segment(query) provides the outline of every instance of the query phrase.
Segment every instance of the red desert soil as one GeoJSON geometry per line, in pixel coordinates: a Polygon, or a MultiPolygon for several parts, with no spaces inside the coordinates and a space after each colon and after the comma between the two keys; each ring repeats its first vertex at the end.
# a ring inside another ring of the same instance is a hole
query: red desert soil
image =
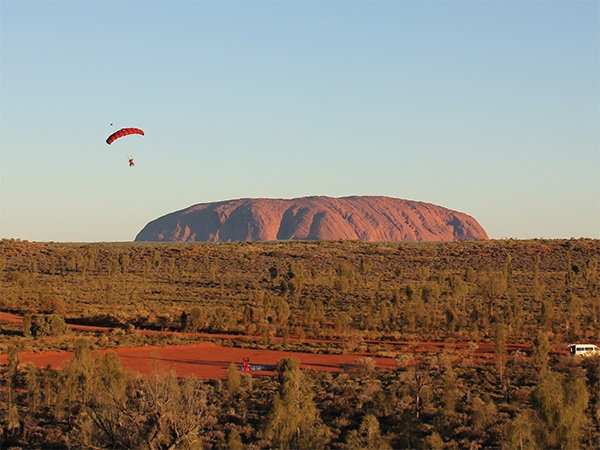
{"type": "MultiPolygon", "coordinates": [[[[217,345],[210,343],[199,343],[190,345],[150,346],[93,351],[99,355],[112,351],[120,357],[122,368],[148,375],[156,369],[163,371],[173,370],[181,377],[191,376],[206,379],[226,379],[228,365],[233,362],[241,366],[243,357],[248,357],[251,364],[273,365],[283,358],[295,357],[299,360],[302,368],[325,371],[340,372],[342,366],[355,362],[358,358],[371,357],[375,360],[377,369],[398,369],[394,358],[378,357],[369,353],[357,353],[342,355],[334,355],[238,348],[217,345]]],[[[31,363],[38,367],[50,366],[58,370],[64,362],[72,359],[72,352],[62,351],[51,351],[42,353],[20,352],[19,357],[20,363],[31,363]]],[[[494,362],[494,344],[481,343],[476,350],[468,350],[467,343],[452,343],[452,350],[459,350],[482,362],[494,362]]],[[[448,344],[437,342],[394,342],[390,344],[405,347],[399,351],[413,352],[422,352],[443,349],[448,344]]],[[[22,323],[22,317],[0,311],[0,323],[22,323]]],[[[70,324],[70,328],[84,331],[105,331],[109,329],[99,327],[88,327],[70,324]]],[[[507,350],[511,352],[518,349],[524,350],[530,347],[529,345],[509,345],[507,350]]],[[[0,364],[7,364],[7,355],[3,354],[0,358],[0,364]]],[[[251,373],[265,375],[273,372],[254,371],[251,373]]]]}

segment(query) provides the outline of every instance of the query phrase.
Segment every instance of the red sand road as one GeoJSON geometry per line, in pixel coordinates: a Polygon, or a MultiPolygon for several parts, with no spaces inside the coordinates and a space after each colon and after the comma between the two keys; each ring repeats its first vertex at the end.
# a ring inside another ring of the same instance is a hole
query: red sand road
{"type": "MultiPolygon", "coordinates": [[[[200,344],[157,347],[141,347],[94,351],[93,354],[101,354],[112,351],[119,356],[124,369],[128,369],[146,375],[150,374],[156,367],[160,371],[174,370],[178,376],[189,376],[207,379],[226,378],[227,369],[231,362],[241,366],[243,357],[248,357],[251,364],[276,364],[279,359],[293,357],[299,360],[302,368],[336,372],[340,371],[340,365],[353,363],[357,358],[369,356],[365,354],[337,355],[329,355],[305,353],[247,349],[228,347],[223,347],[209,343],[198,343],[200,344]]],[[[63,362],[72,359],[72,352],[49,352],[41,353],[23,352],[18,355],[21,364],[29,362],[39,367],[45,367],[49,364],[54,369],[60,368],[63,362]]],[[[395,360],[391,358],[374,358],[377,363],[377,368],[397,368],[395,360]]],[[[0,364],[6,364],[6,355],[1,355],[0,364]]],[[[268,374],[273,372],[253,371],[252,374],[268,374]]]]}
{"type": "MultiPolygon", "coordinates": [[[[191,345],[150,346],[93,351],[94,354],[101,354],[112,351],[119,356],[123,368],[147,375],[157,368],[162,371],[174,370],[178,376],[193,376],[205,379],[226,378],[227,369],[231,362],[241,365],[244,357],[248,357],[251,364],[271,365],[277,363],[280,359],[292,357],[299,359],[302,368],[338,372],[341,365],[353,363],[356,359],[370,355],[366,354],[332,355],[237,348],[220,346],[210,343],[200,343],[191,345]]],[[[60,368],[64,362],[72,359],[72,352],[62,351],[52,351],[43,353],[23,352],[19,354],[20,363],[31,363],[38,367],[50,366],[55,369],[60,368]]],[[[0,323],[22,323],[22,317],[0,311],[0,323]]],[[[395,360],[391,358],[375,358],[378,368],[397,368],[395,360]]],[[[70,328],[91,331],[107,331],[107,328],[70,325],[70,328]]],[[[7,364],[7,355],[0,355],[0,364],[7,364]]],[[[273,372],[252,371],[253,374],[268,374],[273,372]]]]}
{"type": "MultiPolygon", "coordinates": [[[[236,348],[204,342],[190,345],[150,346],[93,351],[96,355],[112,351],[120,357],[122,368],[148,375],[157,368],[162,371],[174,370],[178,376],[192,376],[205,379],[226,378],[227,367],[233,362],[241,366],[244,357],[248,357],[251,364],[273,365],[283,358],[295,357],[299,360],[302,368],[335,372],[339,372],[341,366],[355,362],[358,358],[370,356],[375,360],[377,369],[398,369],[395,359],[376,357],[372,354],[358,353],[343,355],[333,355],[236,348]]],[[[31,362],[38,367],[50,366],[56,369],[60,368],[64,362],[72,359],[72,352],[51,351],[42,353],[20,352],[19,357],[21,363],[31,362]]],[[[494,344],[481,342],[476,350],[469,350],[466,342],[451,343],[449,348],[463,352],[483,363],[494,363],[494,344]]],[[[389,343],[403,347],[401,351],[420,353],[430,351],[441,350],[449,344],[441,342],[395,342],[389,343]]],[[[0,312],[0,323],[22,323],[22,317],[6,313],[0,312]]],[[[92,331],[108,331],[109,328],[68,325],[73,329],[92,331]]],[[[526,344],[509,344],[507,350],[511,352],[517,349],[524,350],[532,346],[526,344]]],[[[7,355],[0,355],[0,364],[7,364],[7,355]]],[[[252,374],[272,374],[272,372],[253,371],[252,374]]],[[[160,333],[148,331],[148,333],[160,333]]]]}

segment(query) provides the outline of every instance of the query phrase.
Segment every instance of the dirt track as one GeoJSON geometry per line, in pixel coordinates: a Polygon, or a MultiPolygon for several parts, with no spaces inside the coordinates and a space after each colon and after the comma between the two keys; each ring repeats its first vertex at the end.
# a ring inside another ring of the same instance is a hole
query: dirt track
{"type": "MultiPolygon", "coordinates": [[[[225,379],[228,365],[233,362],[240,365],[244,357],[248,357],[252,364],[275,364],[282,358],[294,357],[299,359],[302,368],[335,372],[339,372],[344,365],[351,364],[357,359],[363,357],[372,357],[376,362],[376,369],[396,369],[397,365],[394,358],[384,358],[366,353],[356,353],[344,355],[333,355],[235,348],[203,342],[191,345],[151,346],[94,351],[94,353],[102,354],[112,350],[120,357],[123,368],[147,375],[157,368],[161,370],[174,370],[178,376],[192,376],[205,379],[225,379]]],[[[64,362],[72,358],[72,352],[61,351],[40,353],[22,352],[18,355],[21,363],[31,362],[38,367],[50,366],[56,369],[61,367],[64,362]]],[[[493,362],[494,354],[494,344],[480,344],[478,350],[469,350],[466,343],[454,343],[453,349],[467,353],[483,362],[493,362]]],[[[407,343],[393,343],[399,346],[406,346],[404,351],[416,351],[441,350],[446,344],[437,342],[407,343]]],[[[0,312],[0,323],[22,323],[22,317],[0,312]]],[[[70,328],[84,331],[107,331],[107,328],[70,325],[70,328]]],[[[524,350],[528,345],[509,345],[508,352],[518,349],[524,350]]],[[[266,375],[273,372],[252,371],[253,375],[266,375]]],[[[0,364],[6,364],[7,355],[0,355],[0,364]]]]}

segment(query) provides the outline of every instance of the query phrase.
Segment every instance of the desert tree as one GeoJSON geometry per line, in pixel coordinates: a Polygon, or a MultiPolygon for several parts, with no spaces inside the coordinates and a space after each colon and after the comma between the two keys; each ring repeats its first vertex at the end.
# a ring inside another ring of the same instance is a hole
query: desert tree
{"type": "Polygon", "coordinates": [[[7,366],[5,371],[6,375],[6,404],[4,406],[5,412],[4,410],[5,419],[1,420],[8,435],[15,435],[18,431],[20,427],[20,418],[16,400],[16,396],[18,379],[19,353],[17,347],[11,343],[7,349],[7,366]]]}
{"type": "Polygon", "coordinates": [[[33,321],[31,329],[32,335],[37,338],[43,336],[52,336],[56,337],[68,333],[69,331],[67,324],[62,316],[55,314],[46,315],[45,313],[40,315],[37,315],[33,321]]]}
{"type": "Polygon", "coordinates": [[[495,337],[495,351],[496,367],[498,378],[500,382],[503,387],[505,393],[507,389],[505,371],[506,371],[507,353],[507,344],[506,327],[501,321],[500,323],[496,324],[495,337]]]}
{"type": "Polygon", "coordinates": [[[598,281],[599,273],[599,264],[597,256],[592,258],[588,259],[583,273],[586,287],[591,295],[598,295],[598,287],[599,279],[598,281]]]}
{"type": "Polygon", "coordinates": [[[435,372],[437,372],[436,368],[429,359],[417,361],[415,365],[409,366],[401,376],[401,381],[407,385],[414,399],[414,412],[417,419],[420,417],[423,407],[424,400],[429,398],[430,394],[430,386],[433,381],[435,372]]]}
{"type": "Polygon", "coordinates": [[[334,328],[335,332],[339,335],[345,335],[350,329],[350,325],[352,320],[347,312],[342,311],[337,314],[334,319],[334,328]]]}
{"type": "Polygon", "coordinates": [[[304,277],[305,270],[303,265],[296,262],[292,262],[289,266],[287,273],[283,274],[283,279],[286,281],[288,290],[293,294],[299,295],[304,285],[305,275],[304,277]]]}
{"type": "Polygon", "coordinates": [[[187,330],[188,322],[188,315],[186,311],[182,311],[179,318],[179,328],[181,331],[185,331],[187,330]]]}
{"type": "Polygon", "coordinates": [[[179,396],[172,413],[168,417],[168,447],[173,448],[197,449],[200,450],[203,448],[203,435],[213,429],[217,422],[217,407],[214,403],[209,401],[207,388],[202,380],[191,378],[186,378],[179,384],[180,396],[179,396]]]}
{"type": "Polygon", "coordinates": [[[38,412],[42,403],[41,383],[40,376],[40,370],[32,364],[26,364],[24,372],[24,377],[25,387],[27,394],[27,401],[28,411],[31,416],[35,416],[38,412]]]}
{"type": "Polygon", "coordinates": [[[181,401],[181,391],[174,372],[161,373],[158,368],[148,380],[140,380],[139,387],[139,400],[127,408],[129,425],[136,431],[132,435],[137,435],[137,440],[149,448],[158,448],[169,444],[172,440],[170,433],[170,424],[178,412],[178,405],[181,401]]]}
{"type": "Polygon", "coordinates": [[[384,437],[381,433],[379,421],[375,415],[371,413],[367,413],[363,418],[359,427],[358,430],[350,430],[346,439],[346,448],[352,450],[369,450],[373,449],[386,450],[391,450],[391,446],[388,439],[384,437]]]}
{"type": "Polygon", "coordinates": [[[305,449],[312,448],[321,448],[330,440],[330,432],[321,419],[314,399],[314,395],[310,381],[300,370],[299,361],[295,357],[279,360],[278,367],[279,391],[274,400],[273,407],[268,420],[266,431],[266,435],[271,441],[274,448],[282,449],[291,448],[305,449]]]}
{"type": "Polygon", "coordinates": [[[110,264],[108,270],[108,276],[112,278],[113,277],[118,274],[121,273],[121,267],[120,262],[118,258],[115,258],[110,261],[110,264]]]}
{"type": "Polygon", "coordinates": [[[176,259],[172,257],[168,259],[167,273],[171,281],[175,280],[179,277],[180,273],[179,269],[176,263],[176,259]]]}
{"type": "Polygon", "coordinates": [[[477,277],[477,272],[470,266],[465,269],[464,278],[464,280],[468,283],[473,283],[476,281],[477,277]]]}
{"type": "Polygon", "coordinates": [[[445,313],[445,323],[447,330],[447,331],[450,335],[454,335],[456,333],[457,327],[457,318],[456,313],[454,310],[450,309],[446,309],[444,315],[445,313]]]}
{"type": "Polygon", "coordinates": [[[490,434],[494,432],[494,428],[499,418],[499,412],[497,407],[492,398],[485,394],[483,398],[477,395],[473,395],[471,398],[470,407],[471,429],[473,433],[473,438],[479,442],[483,442],[490,439],[490,434]]]}
{"type": "Polygon", "coordinates": [[[533,295],[536,302],[541,302],[543,293],[545,292],[546,287],[544,282],[542,281],[540,273],[540,257],[538,253],[534,257],[533,270],[532,281],[532,285],[533,295]]]}
{"type": "Polygon", "coordinates": [[[576,368],[564,380],[563,387],[565,403],[564,412],[561,417],[562,421],[563,439],[565,448],[576,448],[580,446],[584,427],[587,422],[586,412],[589,402],[589,397],[585,379],[585,374],[576,368]]]}
{"type": "Polygon", "coordinates": [[[187,331],[196,332],[202,329],[205,325],[206,320],[204,312],[202,307],[198,306],[192,307],[188,316],[187,317],[187,331]]]}
{"type": "Polygon", "coordinates": [[[565,289],[566,295],[573,293],[573,291],[577,282],[577,274],[579,270],[577,267],[572,264],[571,256],[569,255],[567,264],[567,268],[564,280],[565,289]]]}
{"type": "Polygon", "coordinates": [[[275,312],[279,326],[283,328],[287,328],[291,312],[290,306],[286,299],[278,297],[275,301],[275,312]]]}
{"type": "Polygon", "coordinates": [[[19,298],[23,303],[26,299],[26,293],[31,283],[31,275],[28,269],[27,270],[9,273],[11,279],[15,281],[17,286],[18,286],[20,291],[19,298]]]}
{"type": "Polygon", "coordinates": [[[431,275],[431,269],[429,266],[423,265],[419,265],[416,269],[416,274],[419,281],[422,285],[431,275]]]}
{"type": "Polygon", "coordinates": [[[351,264],[347,262],[342,262],[337,266],[336,271],[337,276],[334,280],[334,286],[339,292],[344,293],[350,292],[355,287],[356,283],[356,276],[355,271],[351,264]]]}
{"type": "Polygon", "coordinates": [[[583,303],[582,298],[571,291],[567,296],[567,311],[566,316],[567,320],[566,323],[567,331],[571,331],[576,335],[578,335],[581,329],[580,325],[582,317],[583,303]]]}
{"type": "Polygon", "coordinates": [[[512,285],[513,273],[512,255],[508,252],[505,257],[505,260],[503,270],[503,275],[505,278],[509,287],[512,285]]]}
{"type": "Polygon", "coordinates": [[[146,258],[144,261],[143,274],[146,279],[149,279],[151,276],[153,265],[153,263],[151,259],[150,258],[146,258]]]}
{"type": "Polygon", "coordinates": [[[540,323],[543,329],[548,332],[551,332],[555,323],[555,317],[556,309],[554,304],[554,300],[552,296],[547,296],[542,299],[541,304],[541,312],[540,323]]]}
{"type": "Polygon", "coordinates": [[[364,284],[366,287],[368,280],[368,276],[370,275],[372,268],[372,264],[371,259],[364,257],[362,257],[360,261],[360,265],[359,270],[363,278],[364,284]]]}
{"type": "Polygon", "coordinates": [[[551,347],[550,343],[547,336],[545,332],[539,331],[534,341],[533,346],[533,355],[534,365],[538,370],[541,375],[548,369],[549,358],[549,354],[551,347]]]}
{"type": "Polygon", "coordinates": [[[228,434],[227,443],[227,450],[243,450],[244,446],[241,435],[238,430],[234,427],[232,427],[228,434]]]}
{"type": "Polygon", "coordinates": [[[76,407],[86,402],[92,389],[92,359],[88,341],[84,339],[78,339],[74,345],[73,358],[63,364],[59,379],[62,386],[59,397],[61,404],[65,409],[69,423],[71,423],[72,418],[72,414],[76,407]]]}
{"type": "Polygon", "coordinates": [[[275,266],[270,266],[268,269],[269,274],[269,278],[272,280],[274,280],[278,277],[279,273],[278,268],[275,266]]]}
{"type": "Polygon", "coordinates": [[[209,280],[214,284],[217,280],[217,273],[219,269],[219,263],[215,261],[210,264],[210,266],[208,270],[209,276],[209,280]]]}
{"type": "Polygon", "coordinates": [[[579,448],[581,444],[582,431],[586,420],[585,411],[588,405],[588,394],[586,385],[582,374],[577,371],[573,371],[567,376],[547,369],[542,375],[533,393],[534,407],[541,422],[538,431],[540,446],[544,448],[579,448]]]}
{"type": "Polygon", "coordinates": [[[242,385],[241,384],[241,379],[242,379],[241,375],[240,370],[236,364],[232,362],[229,365],[227,371],[227,379],[226,377],[227,390],[230,395],[234,395],[238,394],[241,390],[242,385]]]}
{"type": "MultiPolygon", "coordinates": [[[[462,414],[462,404],[461,400],[466,388],[464,384],[459,378],[453,367],[457,362],[455,358],[442,354],[438,356],[438,363],[440,367],[440,372],[435,378],[432,391],[433,395],[432,404],[433,419],[431,423],[436,430],[431,437],[439,433],[438,438],[442,436],[448,439],[448,442],[452,442],[451,438],[456,428],[464,425],[466,414],[462,414]]],[[[427,437],[425,444],[426,448],[445,448],[443,445],[439,446],[434,442],[429,442],[427,437]]],[[[428,424],[423,431],[427,432],[431,429],[428,424]]]]}
{"type": "Polygon", "coordinates": [[[128,253],[124,253],[119,256],[119,261],[120,265],[123,275],[125,275],[129,272],[132,261],[131,257],[128,253]]]}
{"type": "Polygon", "coordinates": [[[598,285],[599,287],[598,258],[590,258],[587,262],[583,274],[585,285],[585,290],[587,298],[591,299],[591,310],[593,323],[596,324],[600,316],[600,299],[598,285]]]}
{"type": "Polygon", "coordinates": [[[443,440],[440,434],[436,431],[425,438],[422,443],[423,447],[429,450],[442,450],[446,448],[443,440]]]}
{"type": "Polygon", "coordinates": [[[50,416],[57,417],[63,417],[62,411],[55,407],[58,402],[60,388],[62,388],[59,382],[59,375],[58,371],[54,370],[49,366],[45,368],[40,369],[39,373],[39,377],[41,396],[41,401],[42,407],[48,411],[50,416]]]}
{"type": "Polygon", "coordinates": [[[115,398],[119,399],[123,399],[126,394],[127,380],[126,372],[123,372],[120,359],[116,353],[111,351],[104,354],[101,359],[95,373],[96,381],[96,388],[100,387],[101,391],[105,392],[110,391],[115,398]]]}
{"type": "Polygon", "coordinates": [[[30,314],[25,314],[23,317],[23,321],[22,325],[23,329],[23,336],[26,337],[31,337],[32,321],[32,315],[30,314]]]}
{"type": "Polygon", "coordinates": [[[73,438],[80,437],[79,442],[90,447],[111,448],[145,448],[150,449],[169,448],[202,449],[202,434],[206,431],[212,429],[217,421],[215,406],[208,403],[207,392],[201,380],[187,378],[180,383],[173,372],[162,373],[157,367],[149,379],[128,375],[126,381],[125,396],[105,385],[100,385],[99,394],[94,397],[87,410],[87,414],[78,416],[79,430],[87,425],[88,435],[74,434],[73,438]]]}
{"type": "Polygon", "coordinates": [[[522,450],[537,450],[539,447],[536,440],[535,433],[535,418],[534,418],[531,410],[525,409],[517,414],[514,419],[509,422],[507,435],[506,446],[507,449],[522,450]]]}
{"type": "Polygon", "coordinates": [[[80,413],[76,416],[74,425],[70,434],[70,440],[80,446],[92,448],[97,446],[114,447],[124,444],[122,427],[124,423],[123,419],[127,405],[127,390],[130,379],[122,369],[119,357],[113,352],[108,352],[103,355],[98,364],[93,366],[94,370],[92,375],[93,387],[80,413]]]}
{"type": "Polygon", "coordinates": [[[361,375],[366,376],[374,373],[376,366],[376,362],[373,358],[369,357],[361,357],[356,359],[352,365],[354,370],[361,375]]]}
{"type": "Polygon", "coordinates": [[[546,370],[542,374],[534,392],[534,404],[537,414],[541,421],[538,431],[540,435],[540,441],[544,443],[544,447],[548,446],[555,447],[559,446],[560,442],[559,430],[564,404],[564,393],[562,387],[561,377],[558,373],[546,370]]]}
{"type": "Polygon", "coordinates": [[[487,308],[488,313],[486,318],[486,322],[494,316],[494,307],[505,293],[507,289],[507,283],[506,279],[503,275],[493,272],[489,267],[484,274],[480,274],[477,280],[477,284],[478,292],[487,308]]]}
{"type": "Polygon", "coordinates": [[[379,310],[378,312],[380,329],[384,331],[392,331],[392,326],[393,318],[395,314],[392,313],[393,309],[391,304],[388,300],[384,300],[379,303],[379,310]]]}
{"type": "Polygon", "coordinates": [[[465,311],[466,303],[466,299],[469,291],[467,282],[466,282],[460,277],[456,275],[451,275],[449,278],[449,285],[452,299],[453,303],[452,307],[463,312],[465,311]]]}

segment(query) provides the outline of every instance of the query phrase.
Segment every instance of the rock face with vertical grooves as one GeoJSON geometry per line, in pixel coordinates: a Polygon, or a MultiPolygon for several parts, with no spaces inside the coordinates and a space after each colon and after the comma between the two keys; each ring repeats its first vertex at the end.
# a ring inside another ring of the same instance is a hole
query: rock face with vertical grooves
{"type": "Polygon", "coordinates": [[[249,241],[304,240],[354,240],[380,242],[422,241],[459,241],[488,239],[487,233],[477,221],[469,215],[429,203],[379,196],[356,196],[337,198],[322,196],[313,196],[293,199],[283,199],[251,198],[199,204],[166,215],[147,224],[136,236],[135,241],[164,242],[226,242],[249,241]]]}

